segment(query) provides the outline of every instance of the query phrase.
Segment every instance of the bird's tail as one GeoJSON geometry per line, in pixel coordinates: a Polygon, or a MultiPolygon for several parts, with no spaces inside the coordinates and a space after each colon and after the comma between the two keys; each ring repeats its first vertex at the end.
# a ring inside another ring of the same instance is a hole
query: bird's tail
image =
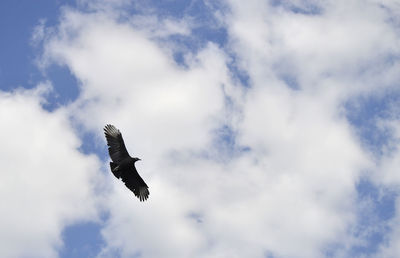
{"type": "Polygon", "coordinates": [[[119,170],[119,166],[116,164],[112,162],[110,162],[110,166],[111,170],[115,177],[120,178],[121,176],[121,171],[119,170]]]}

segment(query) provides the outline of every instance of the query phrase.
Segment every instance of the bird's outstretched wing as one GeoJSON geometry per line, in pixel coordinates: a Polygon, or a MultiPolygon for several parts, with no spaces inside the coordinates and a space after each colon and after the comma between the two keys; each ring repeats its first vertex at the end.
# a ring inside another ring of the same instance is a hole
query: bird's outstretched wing
{"type": "Polygon", "coordinates": [[[148,186],[140,176],[137,171],[135,167],[134,162],[139,158],[131,158],[127,151],[123,140],[122,135],[118,129],[112,125],[108,124],[104,127],[104,131],[107,142],[109,154],[111,158],[110,166],[111,170],[115,177],[122,179],[128,189],[130,189],[140,201],[144,201],[148,199],[149,193],[148,186]]]}
{"type": "Polygon", "coordinates": [[[148,199],[149,193],[148,186],[140,176],[134,166],[132,166],[127,169],[123,171],[122,170],[121,176],[122,180],[125,184],[127,188],[131,190],[140,201],[144,201],[148,199]]]}
{"type": "Polygon", "coordinates": [[[129,157],[131,157],[130,156],[126,148],[123,140],[122,135],[118,129],[115,126],[108,124],[104,127],[104,131],[107,142],[109,154],[112,161],[119,164],[123,160],[129,157]]]}

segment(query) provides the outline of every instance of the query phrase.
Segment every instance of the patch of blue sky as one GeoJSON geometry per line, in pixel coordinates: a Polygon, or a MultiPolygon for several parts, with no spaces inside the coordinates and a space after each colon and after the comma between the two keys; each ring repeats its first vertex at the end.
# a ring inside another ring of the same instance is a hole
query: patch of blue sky
{"type": "Polygon", "coordinates": [[[31,42],[33,30],[43,19],[49,27],[57,24],[61,6],[69,5],[73,5],[75,1],[71,0],[63,1],[44,0],[39,3],[27,0],[18,1],[6,0],[0,2],[0,34],[2,38],[0,41],[0,90],[10,91],[18,87],[29,88],[33,88],[39,83],[45,81],[50,81],[54,87],[54,91],[49,96],[48,103],[43,106],[47,109],[51,111],[61,104],[64,104],[76,98],[78,93],[78,86],[76,80],[67,69],[57,66],[51,66],[46,72],[46,74],[42,73],[34,61],[41,55],[40,49],[34,47],[31,42]]]}
{"type": "Polygon", "coordinates": [[[345,104],[347,119],[354,127],[362,143],[366,149],[372,151],[377,158],[379,157],[388,151],[390,152],[394,147],[392,143],[393,139],[393,133],[390,129],[380,124],[379,121],[393,119],[395,114],[393,112],[394,105],[398,105],[400,102],[400,91],[390,91],[383,95],[377,95],[359,96],[358,98],[352,99],[345,104]]]}
{"type": "Polygon", "coordinates": [[[217,27],[209,28],[206,26],[198,26],[193,28],[190,35],[177,35],[179,34],[172,35],[165,39],[161,39],[161,41],[166,41],[170,42],[179,47],[173,48],[174,52],[173,54],[175,61],[180,65],[186,65],[185,62],[184,55],[189,53],[194,54],[200,50],[207,46],[208,43],[212,43],[216,44],[220,47],[222,47],[226,44],[227,40],[227,33],[225,28],[221,27],[217,27]]]}
{"type": "Polygon", "coordinates": [[[101,250],[105,243],[101,235],[101,225],[96,223],[90,222],[86,222],[73,225],[68,227],[63,231],[62,236],[64,241],[64,245],[59,252],[59,256],[62,258],[91,257],[96,257],[101,250]]]}
{"type": "MultiPolygon", "coordinates": [[[[217,128],[212,132],[214,137],[213,142],[212,149],[217,153],[211,153],[205,156],[210,159],[213,159],[224,162],[232,159],[250,151],[252,151],[250,147],[239,144],[237,140],[237,136],[238,132],[234,128],[232,124],[230,118],[226,122],[217,128]]],[[[224,102],[225,109],[228,117],[236,112],[237,112],[238,108],[235,103],[230,96],[225,93],[224,102]]]]}
{"type": "Polygon", "coordinates": [[[145,4],[136,4],[131,13],[132,15],[139,14],[148,14],[155,15],[160,19],[170,18],[174,20],[189,19],[191,24],[191,33],[188,35],[172,35],[165,40],[171,41],[179,46],[184,46],[183,50],[178,48],[174,54],[175,61],[180,64],[184,64],[184,58],[182,58],[186,51],[190,51],[192,53],[196,53],[203,48],[210,42],[222,47],[226,45],[228,37],[226,29],[218,20],[215,15],[216,8],[223,8],[222,4],[208,2],[199,0],[185,1],[154,1],[149,1],[145,4]]]}
{"type": "Polygon", "coordinates": [[[227,51],[228,56],[229,54],[230,59],[228,63],[227,62],[227,66],[231,74],[231,78],[232,78],[235,84],[242,86],[246,88],[251,88],[250,77],[246,70],[238,65],[237,59],[238,59],[237,55],[231,52],[232,51],[227,51]]]}
{"type": "MultiPolygon", "coordinates": [[[[357,217],[356,224],[352,226],[352,235],[361,241],[347,250],[347,257],[357,257],[370,256],[378,253],[380,247],[384,244],[386,237],[391,230],[389,221],[396,216],[395,202],[398,195],[395,191],[384,186],[376,185],[368,178],[362,178],[356,186],[357,196],[357,217]]],[[[396,111],[400,102],[400,91],[393,87],[392,89],[385,92],[385,94],[378,94],[360,95],[359,97],[350,99],[344,106],[346,111],[347,118],[357,134],[362,145],[367,151],[371,152],[377,160],[391,152],[396,148],[394,133],[390,127],[385,126],[384,121],[389,121],[399,118],[400,113],[396,111]]],[[[334,257],[343,247],[333,246],[327,249],[327,257],[334,257]]],[[[395,62],[395,59],[389,59],[388,62],[395,62]]]]}
{"type": "Polygon", "coordinates": [[[105,144],[102,140],[98,139],[98,135],[93,132],[89,132],[85,131],[82,130],[82,133],[78,132],[78,134],[82,142],[82,144],[79,149],[79,151],[85,154],[95,154],[101,159],[99,160],[105,161],[109,159],[108,152],[107,148],[105,144]]]}
{"type": "MultiPolygon", "coordinates": [[[[213,136],[211,144],[204,149],[200,151],[195,151],[190,153],[190,155],[200,158],[217,162],[222,163],[226,163],[243,154],[247,153],[252,150],[250,147],[241,145],[237,142],[237,133],[230,124],[226,123],[221,125],[215,129],[211,132],[213,136]]],[[[176,152],[170,152],[171,159],[181,160],[186,156],[182,153],[176,152]]]]}
{"type": "Polygon", "coordinates": [[[188,53],[195,54],[200,50],[207,46],[208,43],[213,43],[217,45],[222,48],[226,44],[227,40],[227,30],[223,27],[207,27],[207,25],[199,25],[192,29],[190,35],[171,35],[167,40],[180,47],[174,49],[174,57],[176,62],[181,65],[185,65],[183,56],[188,53]]]}
{"type": "Polygon", "coordinates": [[[294,3],[290,1],[274,0],[270,0],[269,2],[271,6],[284,9],[286,11],[288,11],[296,14],[309,15],[318,15],[322,14],[323,10],[322,8],[315,3],[315,1],[305,0],[299,1],[295,3],[294,3]]]}
{"type": "MultiPolygon", "coordinates": [[[[345,104],[346,114],[348,120],[354,128],[364,148],[372,153],[378,161],[384,154],[386,155],[395,149],[393,130],[381,123],[383,121],[389,121],[396,118],[400,113],[393,112],[400,102],[400,91],[391,90],[381,95],[364,95],[351,99],[345,104]]],[[[359,208],[357,215],[357,223],[354,227],[353,236],[363,240],[360,244],[352,246],[348,253],[349,257],[359,257],[363,255],[372,255],[378,252],[381,245],[384,244],[385,238],[391,230],[388,223],[395,215],[395,201],[397,197],[396,193],[390,189],[376,185],[367,178],[363,178],[356,186],[358,196],[357,201],[359,208]]]]}
{"type": "Polygon", "coordinates": [[[380,247],[384,243],[386,235],[391,231],[391,229],[388,222],[395,217],[395,203],[397,195],[394,191],[374,184],[367,179],[362,179],[356,186],[358,195],[357,199],[358,206],[357,219],[357,223],[354,227],[353,234],[356,238],[363,239],[360,243],[352,246],[348,252],[349,257],[359,257],[363,255],[372,255],[378,252],[380,247]]]}
{"type": "Polygon", "coordinates": [[[150,11],[160,17],[171,17],[175,19],[180,19],[186,17],[191,17],[196,22],[202,24],[207,23],[211,24],[215,24],[217,18],[214,16],[214,12],[216,9],[221,10],[225,6],[217,1],[215,2],[210,1],[196,0],[186,1],[188,0],[166,1],[151,0],[144,4],[136,4],[136,9],[142,9],[143,13],[147,13],[150,11]]]}
{"type": "Polygon", "coordinates": [[[218,151],[218,157],[223,159],[223,160],[232,158],[235,155],[237,147],[236,146],[236,134],[233,130],[231,126],[225,124],[213,132],[215,132],[214,146],[215,144],[214,149],[218,151]]]}
{"type": "Polygon", "coordinates": [[[53,64],[46,68],[46,73],[45,77],[52,83],[53,90],[50,95],[50,98],[47,99],[47,103],[42,106],[47,110],[51,111],[61,106],[64,106],[75,100],[79,95],[79,82],[74,75],[72,75],[70,71],[67,67],[53,64]]]}
{"type": "Polygon", "coordinates": [[[206,155],[209,159],[213,159],[217,161],[224,162],[231,160],[234,158],[244,154],[252,150],[249,146],[240,145],[237,141],[237,132],[233,129],[231,125],[227,124],[220,125],[220,127],[213,131],[214,135],[213,144],[212,148],[215,153],[211,153],[206,155]]]}
{"type": "MultiPolygon", "coordinates": [[[[370,208],[372,209],[372,213],[377,215],[380,220],[389,220],[395,216],[395,200],[397,196],[396,192],[394,190],[380,186],[374,184],[368,180],[364,178],[357,184],[357,189],[358,197],[360,200],[368,198],[374,205],[370,208]]],[[[365,216],[364,219],[371,218],[365,212],[359,215],[365,216]]]]}
{"type": "Polygon", "coordinates": [[[398,194],[394,191],[385,187],[376,185],[367,178],[362,178],[356,186],[357,194],[356,206],[357,204],[356,223],[349,228],[350,235],[359,240],[351,245],[346,251],[344,244],[332,244],[327,247],[324,253],[326,257],[336,257],[337,253],[345,251],[347,257],[374,257],[374,253],[377,255],[382,245],[384,245],[387,235],[391,232],[390,221],[396,216],[396,209],[395,205],[398,194]]]}

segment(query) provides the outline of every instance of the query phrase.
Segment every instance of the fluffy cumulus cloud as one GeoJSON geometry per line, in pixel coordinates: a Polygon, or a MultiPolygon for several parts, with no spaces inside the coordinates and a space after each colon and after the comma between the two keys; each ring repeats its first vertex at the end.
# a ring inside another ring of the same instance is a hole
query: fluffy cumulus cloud
{"type": "Polygon", "coordinates": [[[44,100],[43,95],[51,88],[47,82],[32,90],[17,90],[11,93],[0,92],[0,117],[3,122],[1,137],[2,147],[0,151],[2,170],[0,174],[0,199],[2,206],[0,225],[1,229],[0,237],[2,244],[0,248],[0,257],[56,257],[56,248],[60,248],[63,244],[61,234],[64,227],[79,220],[96,220],[97,214],[95,192],[95,180],[102,180],[94,176],[99,169],[100,165],[98,159],[94,156],[85,156],[78,151],[80,140],[75,136],[68,120],[67,112],[61,109],[53,113],[44,110],[41,105],[44,100]]]}
{"type": "MultiPolygon", "coordinates": [[[[145,203],[135,202],[133,195],[109,173],[106,177],[111,186],[102,208],[110,212],[101,230],[105,242],[99,257],[212,257],[347,257],[353,245],[363,240],[353,233],[358,224],[357,182],[366,175],[380,185],[395,187],[399,184],[397,140],[391,150],[378,157],[364,145],[356,126],[350,120],[349,103],[358,103],[360,97],[396,92],[399,77],[397,57],[399,53],[398,6],[394,0],[383,4],[373,1],[246,1],[226,1],[218,8],[206,1],[204,5],[214,18],[213,22],[205,21],[206,25],[221,28],[225,33],[223,42],[208,42],[191,46],[183,43],[197,41],[199,21],[186,12],[180,18],[157,14],[156,8],[146,12],[137,4],[126,1],[79,1],[78,8],[64,8],[58,25],[51,28],[42,25],[33,38],[44,46],[40,65],[44,69],[53,64],[67,67],[79,82],[80,92],[76,100],[52,112],[44,111],[40,105],[41,94],[31,96],[24,91],[0,94],[0,102],[9,111],[0,113],[6,123],[2,136],[11,146],[1,155],[7,162],[1,181],[11,186],[1,188],[10,208],[1,223],[7,228],[18,218],[20,228],[1,231],[17,245],[2,250],[2,256],[25,255],[18,245],[23,242],[42,247],[40,255],[54,255],[54,247],[60,246],[59,231],[72,220],[96,218],[96,200],[92,194],[92,182],[100,179],[100,165],[95,157],[78,152],[80,141],[72,131],[71,120],[86,132],[93,132],[99,144],[104,144],[101,128],[107,123],[115,124],[122,132],[129,151],[143,159],[136,166],[150,187],[150,200],[145,203]],[[175,60],[181,46],[183,50],[182,61],[175,60]],[[35,217],[44,222],[32,224],[30,217],[35,217]],[[35,171],[35,180],[30,180],[30,171],[35,171]],[[18,142],[9,137],[18,133],[18,142]],[[21,158],[20,148],[28,149],[21,158]],[[130,8],[137,10],[136,14],[129,13],[130,8]],[[29,235],[19,232],[28,229],[29,235]]],[[[378,251],[387,257],[395,257],[400,234],[395,230],[386,237],[386,241],[378,251]]],[[[396,133],[398,128],[398,116],[373,120],[396,133]]],[[[399,216],[388,223],[394,228],[399,216]]]]}

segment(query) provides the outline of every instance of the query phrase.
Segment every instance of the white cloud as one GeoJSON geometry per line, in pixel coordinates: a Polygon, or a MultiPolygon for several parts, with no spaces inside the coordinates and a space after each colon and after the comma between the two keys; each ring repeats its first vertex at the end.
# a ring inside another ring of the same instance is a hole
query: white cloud
{"type": "Polygon", "coordinates": [[[78,100],[70,107],[75,117],[92,130],[100,128],[107,122],[113,122],[120,126],[126,133],[127,137],[135,139],[133,135],[153,135],[142,139],[144,146],[137,146],[139,153],[153,153],[158,150],[164,152],[166,148],[197,148],[207,143],[210,130],[216,126],[223,107],[223,92],[222,85],[227,83],[226,67],[224,65],[224,54],[211,44],[194,58],[189,60],[190,70],[175,65],[169,53],[155,43],[147,39],[145,34],[134,30],[129,25],[120,25],[104,17],[95,16],[89,17],[73,13],[66,13],[66,25],[60,30],[61,38],[56,38],[47,45],[47,57],[53,58],[58,62],[68,65],[71,70],[83,84],[82,92],[78,100]],[[73,31],[77,38],[70,37],[66,31],[73,31]],[[157,143],[157,148],[149,147],[157,143]]]}
{"type": "MultiPolygon", "coordinates": [[[[323,12],[319,15],[306,15],[283,10],[269,6],[265,1],[251,1],[245,6],[241,5],[240,1],[230,1],[233,14],[228,16],[228,26],[232,40],[232,46],[239,55],[243,63],[243,67],[249,70],[251,77],[256,84],[262,84],[275,78],[271,72],[282,73],[288,73],[295,77],[302,89],[316,91],[325,90],[326,87],[334,87],[347,98],[349,93],[358,93],[379,88],[379,84],[387,85],[376,79],[378,73],[380,78],[387,76],[391,67],[385,63],[388,56],[399,54],[399,47],[397,41],[398,35],[389,22],[384,10],[373,4],[366,4],[361,1],[328,1],[323,12]],[[332,80],[335,85],[328,85],[332,80]]],[[[391,84],[397,80],[392,77],[391,84]]]]}
{"type": "MultiPolygon", "coordinates": [[[[375,4],[352,1],[328,2],[321,14],[310,16],[271,6],[265,1],[248,1],[245,6],[237,1],[228,1],[232,11],[221,17],[228,28],[229,52],[237,56],[238,66],[249,74],[251,87],[245,90],[234,86],[229,75],[225,50],[210,44],[197,53],[186,55],[187,68],[175,64],[172,57],[171,42],[161,43],[154,39],[163,36],[156,27],[165,28],[169,33],[189,34],[191,23],[179,29],[179,21],[168,22],[145,16],[122,23],[115,22],[115,10],[106,5],[107,12],[83,13],[71,9],[65,10],[56,34],[46,40],[44,64],[54,62],[67,66],[81,82],[81,93],[77,101],[66,108],[71,116],[102,138],[101,129],[106,123],[113,123],[122,130],[129,152],[144,159],[136,165],[150,187],[150,200],[140,205],[124,186],[109,175],[115,190],[109,197],[110,218],[102,232],[107,244],[100,256],[111,257],[118,249],[125,258],[140,252],[144,257],[261,257],[267,252],[284,257],[321,257],[331,244],[348,246],[346,242],[352,238],[348,231],[355,222],[356,184],[363,170],[371,165],[369,157],[362,149],[343,112],[343,103],[355,95],[392,86],[396,79],[395,67],[384,63],[384,58],[399,51],[396,31],[386,21],[385,11],[375,4]],[[237,144],[251,149],[223,163],[205,158],[206,154],[218,155],[217,151],[210,149],[215,138],[214,131],[226,123],[231,124],[238,134],[237,144]],[[288,73],[296,79],[299,89],[293,91],[281,77],[288,73]],[[226,107],[224,99],[228,93],[238,109],[231,110],[226,107]],[[377,74],[386,80],[382,86],[377,84],[377,74]],[[378,62],[382,67],[373,67],[378,62]]],[[[309,1],[296,1],[295,5],[299,6],[309,1]]]]}
{"type": "MultiPolygon", "coordinates": [[[[246,70],[249,74],[254,91],[248,94],[248,103],[245,107],[242,136],[242,143],[254,145],[267,159],[264,164],[280,164],[276,170],[281,174],[293,174],[307,181],[307,187],[311,195],[320,196],[321,191],[330,197],[317,206],[322,210],[333,209],[327,214],[335,214],[339,224],[346,228],[345,224],[349,222],[346,212],[352,212],[351,208],[337,205],[351,205],[355,197],[354,185],[357,181],[363,166],[368,166],[368,156],[363,154],[355,137],[342,112],[343,103],[360,94],[384,94],[397,84],[398,76],[393,73],[399,62],[388,62],[388,57],[397,55],[399,51],[398,39],[400,35],[388,20],[385,10],[374,4],[367,4],[361,1],[334,2],[324,5],[320,14],[310,16],[270,6],[260,1],[252,1],[244,7],[237,1],[230,1],[232,8],[232,15],[227,17],[231,39],[231,47],[238,54],[242,69],[246,70]],[[295,79],[299,90],[292,90],[282,77],[287,75],[295,79]]],[[[334,227],[337,231],[327,228],[335,224],[323,223],[327,230],[320,228],[325,234],[319,235],[320,240],[334,236],[329,242],[345,238],[341,243],[345,246],[350,239],[341,234],[340,227],[334,227]]],[[[302,250],[287,255],[296,257],[310,250],[314,251],[322,244],[314,239],[309,246],[302,244],[302,250]]],[[[292,245],[288,248],[277,248],[278,252],[296,251],[292,245]]],[[[302,202],[307,202],[307,196],[302,196],[302,202]]],[[[321,257],[315,253],[310,257],[321,257]]],[[[330,218],[326,215],[322,220],[330,218]]]]}
{"type": "Polygon", "coordinates": [[[50,89],[48,85],[43,84],[31,90],[20,90],[10,93],[0,92],[0,118],[2,122],[0,140],[2,144],[0,150],[0,158],[2,166],[0,174],[0,201],[3,208],[0,217],[0,242],[0,257],[56,257],[56,248],[62,247],[61,233],[64,227],[80,220],[91,220],[96,219],[97,213],[95,206],[94,188],[99,172],[99,162],[95,156],[85,156],[78,151],[81,142],[74,134],[67,118],[67,113],[62,108],[50,114],[42,108],[40,103],[43,95],[50,89]]]}

